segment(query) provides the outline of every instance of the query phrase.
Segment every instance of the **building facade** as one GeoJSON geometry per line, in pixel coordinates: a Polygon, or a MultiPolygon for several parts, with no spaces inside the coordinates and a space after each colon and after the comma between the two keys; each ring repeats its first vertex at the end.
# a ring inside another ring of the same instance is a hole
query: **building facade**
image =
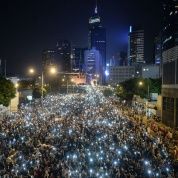
{"type": "Polygon", "coordinates": [[[178,1],[171,1],[165,0],[165,2],[163,6],[164,10],[164,25],[162,31],[162,37],[163,41],[162,52],[162,122],[168,126],[174,128],[178,127],[178,1]]]}
{"type": "Polygon", "coordinates": [[[101,85],[102,81],[102,71],[103,73],[102,68],[102,57],[100,53],[96,48],[93,48],[89,50],[86,50],[84,54],[85,62],[85,70],[87,82],[89,83],[94,79],[95,79],[96,76],[98,76],[98,80],[101,85]]]}
{"type": "Polygon", "coordinates": [[[157,65],[161,65],[162,57],[162,39],[161,32],[155,39],[155,45],[154,52],[155,64],[157,65]]]}
{"type": "Polygon", "coordinates": [[[144,56],[144,30],[140,28],[136,27],[130,27],[130,30],[128,40],[129,38],[128,45],[128,59],[129,65],[133,65],[139,63],[145,63],[144,56]]]}
{"type": "Polygon", "coordinates": [[[116,85],[120,83],[130,79],[133,78],[134,78],[135,74],[135,67],[133,66],[119,66],[113,67],[115,66],[110,66],[109,69],[109,76],[108,83],[112,85],[116,85]]]}
{"type": "Polygon", "coordinates": [[[157,79],[161,78],[160,71],[160,65],[151,64],[149,65],[143,65],[142,68],[142,78],[148,78],[157,79]]]}
{"type": "Polygon", "coordinates": [[[57,50],[56,48],[56,59],[59,66],[59,70],[62,72],[71,72],[72,70],[71,54],[71,43],[69,41],[65,40],[61,40],[60,42],[59,40],[56,46],[57,50]]]}
{"type": "Polygon", "coordinates": [[[78,72],[82,73],[84,70],[84,54],[85,50],[88,50],[85,48],[73,48],[72,51],[72,69],[74,72],[78,72]]]}
{"type": "Polygon", "coordinates": [[[55,51],[53,50],[51,50],[47,49],[49,50],[44,50],[42,53],[42,64],[43,72],[46,72],[48,68],[50,65],[54,65],[56,61],[55,60],[55,51]]]}
{"type": "Polygon", "coordinates": [[[102,60],[102,81],[103,79],[102,83],[105,83],[105,79],[106,61],[106,32],[105,28],[102,27],[101,23],[101,19],[98,13],[98,9],[97,6],[96,6],[94,14],[89,20],[89,26],[88,43],[88,47],[89,49],[96,48],[96,50],[98,50],[101,56],[102,60]]]}

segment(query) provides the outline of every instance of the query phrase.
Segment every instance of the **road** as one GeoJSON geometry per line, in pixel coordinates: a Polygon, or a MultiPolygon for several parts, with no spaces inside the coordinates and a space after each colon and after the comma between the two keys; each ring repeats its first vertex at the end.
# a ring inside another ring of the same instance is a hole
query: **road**
{"type": "Polygon", "coordinates": [[[48,96],[44,99],[42,107],[40,101],[36,101],[31,105],[23,105],[17,114],[15,114],[1,123],[0,130],[1,141],[0,156],[1,161],[0,170],[1,175],[18,176],[50,177],[67,178],[129,178],[158,177],[162,178],[167,177],[173,177],[173,170],[170,158],[166,148],[164,144],[160,144],[158,137],[154,138],[150,138],[144,125],[132,121],[125,115],[123,116],[121,111],[106,98],[103,95],[101,91],[90,86],[85,86],[86,93],[48,96]]]}

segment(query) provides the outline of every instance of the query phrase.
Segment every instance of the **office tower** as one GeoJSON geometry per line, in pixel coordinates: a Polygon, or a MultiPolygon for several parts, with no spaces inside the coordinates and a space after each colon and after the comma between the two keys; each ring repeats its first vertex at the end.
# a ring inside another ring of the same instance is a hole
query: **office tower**
{"type": "Polygon", "coordinates": [[[119,54],[119,66],[127,66],[127,53],[124,51],[120,51],[119,54]]]}
{"type": "Polygon", "coordinates": [[[109,66],[115,67],[113,66],[119,66],[119,61],[118,56],[114,57],[116,56],[112,56],[111,60],[110,58],[109,66]]]}
{"type": "Polygon", "coordinates": [[[83,72],[84,62],[84,51],[87,49],[85,48],[73,48],[72,51],[72,69],[74,72],[78,72],[82,73],[83,72]]]}
{"type": "Polygon", "coordinates": [[[138,27],[130,27],[130,30],[128,40],[128,59],[129,65],[141,64],[145,63],[144,56],[144,30],[142,28],[138,27]]]}
{"type": "Polygon", "coordinates": [[[98,76],[98,80],[100,84],[101,84],[103,80],[102,78],[103,76],[101,75],[103,71],[102,70],[102,57],[98,49],[97,51],[96,48],[91,48],[93,49],[86,50],[84,54],[85,64],[85,70],[87,81],[88,83],[92,81],[95,77],[96,76],[98,76]]]}
{"type": "Polygon", "coordinates": [[[106,61],[106,32],[105,28],[103,28],[101,23],[101,19],[98,13],[98,11],[97,4],[95,8],[94,14],[89,20],[89,25],[88,44],[89,49],[96,48],[96,50],[98,50],[101,56],[102,60],[102,71],[100,75],[102,75],[102,83],[105,83],[105,79],[106,61]]]}
{"type": "Polygon", "coordinates": [[[48,49],[49,50],[44,50],[42,53],[42,66],[43,72],[47,72],[47,68],[48,69],[50,65],[54,65],[55,63],[55,51],[54,50],[50,50],[48,49]]]}
{"type": "Polygon", "coordinates": [[[59,65],[59,70],[62,72],[71,72],[72,67],[71,64],[71,43],[69,41],[65,40],[61,40],[60,42],[59,40],[56,46],[57,50],[56,48],[56,58],[57,62],[59,65]]]}
{"type": "Polygon", "coordinates": [[[167,125],[174,128],[178,126],[178,1],[176,1],[170,0],[172,1],[165,0],[163,5],[164,15],[164,20],[162,32],[162,85],[162,122],[167,125]]]}
{"type": "Polygon", "coordinates": [[[155,44],[154,53],[155,63],[156,65],[160,65],[162,60],[162,33],[160,33],[155,39],[155,44]]]}

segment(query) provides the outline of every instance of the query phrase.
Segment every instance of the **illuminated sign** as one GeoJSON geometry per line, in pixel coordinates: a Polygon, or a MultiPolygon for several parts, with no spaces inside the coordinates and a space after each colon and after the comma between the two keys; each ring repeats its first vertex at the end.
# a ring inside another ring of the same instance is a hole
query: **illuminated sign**
{"type": "Polygon", "coordinates": [[[130,26],[129,32],[132,33],[132,26],[130,26]]]}
{"type": "Polygon", "coordinates": [[[98,17],[99,18],[90,19],[89,22],[91,24],[95,23],[99,23],[100,22],[100,18],[98,17]]]}

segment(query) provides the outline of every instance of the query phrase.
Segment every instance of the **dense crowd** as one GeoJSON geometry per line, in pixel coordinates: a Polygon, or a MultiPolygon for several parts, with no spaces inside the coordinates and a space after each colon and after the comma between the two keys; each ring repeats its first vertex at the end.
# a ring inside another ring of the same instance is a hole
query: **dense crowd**
{"type": "Polygon", "coordinates": [[[141,122],[134,122],[125,115],[110,101],[104,97],[100,91],[88,86],[85,94],[75,94],[48,96],[41,102],[39,99],[31,104],[22,105],[19,112],[7,118],[1,119],[0,128],[0,176],[9,177],[62,178],[144,178],[148,177],[173,178],[174,174],[171,160],[167,151],[166,144],[163,143],[161,137],[149,137],[146,126],[141,122]]]}

